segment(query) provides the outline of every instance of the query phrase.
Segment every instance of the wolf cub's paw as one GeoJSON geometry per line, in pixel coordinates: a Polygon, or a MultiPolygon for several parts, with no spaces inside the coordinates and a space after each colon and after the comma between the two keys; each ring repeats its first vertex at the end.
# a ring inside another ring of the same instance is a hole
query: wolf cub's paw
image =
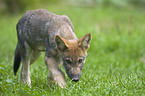
{"type": "Polygon", "coordinates": [[[57,87],[57,85],[62,88],[66,88],[66,83],[64,79],[62,79],[52,78],[49,74],[48,77],[48,83],[47,81],[48,85],[54,86],[52,85],[56,85],[57,87]]]}
{"type": "Polygon", "coordinates": [[[65,82],[61,83],[63,82],[55,82],[57,83],[54,83],[62,88],[66,88],[66,83],[65,82]]]}

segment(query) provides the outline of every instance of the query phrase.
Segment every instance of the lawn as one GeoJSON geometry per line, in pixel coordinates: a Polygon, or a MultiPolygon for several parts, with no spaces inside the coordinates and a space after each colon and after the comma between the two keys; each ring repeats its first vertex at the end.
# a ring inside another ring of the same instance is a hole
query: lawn
{"type": "Polygon", "coordinates": [[[86,62],[84,66],[81,78],[79,82],[75,83],[70,81],[70,80],[66,74],[67,84],[67,88],[62,89],[57,86],[47,86],[47,78],[48,72],[46,66],[44,62],[44,53],[31,67],[31,78],[32,86],[30,89],[25,83],[19,83],[18,79],[20,71],[20,67],[17,76],[13,76],[13,65],[14,51],[16,46],[17,40],[16,28],[16,24],[20,18],[24,13],[15,15],[4,15],[0,16],[0,48],[1,52],[0,53],[0,96],[28,96],[37,95],[37,96],[41,95],[46,96],[46,95],[57,96],[59,95],[64,96],[84,96],[107,95],[130,95],[128,96],[134,95],[138,96],[141,95],[145,95],[145,34],[145,15],[144,11],[139,9],[131,8],[125,9],[127,8],[105,7],[93,7],[89,8],[81,7],[63,6],[59,5],[61,6],[56,6],[46,7],[46,9],[57,14],[63,15],[64,14],[69,16],[75,28],[76,34],[79,38],[89,32],[92,34],[92,39],[90,49],[88,50],[88,54],[86,62]]]}

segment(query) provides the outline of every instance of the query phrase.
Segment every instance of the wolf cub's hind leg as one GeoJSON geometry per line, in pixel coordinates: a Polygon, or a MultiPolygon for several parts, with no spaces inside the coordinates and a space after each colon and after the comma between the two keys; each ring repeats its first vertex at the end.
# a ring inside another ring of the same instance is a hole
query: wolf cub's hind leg
{"type": "Polygon", "coordinates": [[[48,69],[49,71],[48,79],[48,83],[55,83],[57,86],[57,84],[62,88],[66,85],[65,76],[64,74],[59,67],[56,60],[57,60],[57,57],[48,55],[45,56],[45,61],[48,69]]]}
{"type": "Polygon", "coordinates": [[[32,51],[30,47],[25,43],[24,44],[20,46],[21,50],[22,50],[21,53],[22,65],[20,75],[19,81],[24,81],[22,82],[26,83],[31,87],[30,71],[30,61],[32,53],[32,51]]]}

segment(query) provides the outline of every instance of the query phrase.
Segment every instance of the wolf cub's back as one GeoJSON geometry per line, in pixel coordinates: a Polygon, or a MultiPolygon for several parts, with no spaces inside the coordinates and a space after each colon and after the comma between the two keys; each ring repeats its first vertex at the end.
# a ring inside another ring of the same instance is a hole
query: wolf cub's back
{"type": "Polygon", "coordinates": [[[38,10],[27,11],[24,16],[20,19],[17,25],[18,35],[19,38],[25,38],[22,40],[25,40],[31,48],[36,49],[37,49],[38,46],[40,49],[40,46],[44,48],[46,47],[46,44],[47,40],[51,40],[52,45],[56,46],[55,45],[54,43],[55,43],[54,39],[56,35],[59,35],[67,39],[75,39],[77,38],[74,33],[74,28],[70,20],[67,16],[63,15],[62,16],[58,15],[55,14],[48,11],[44,9],[36,9],[38,10]]]}

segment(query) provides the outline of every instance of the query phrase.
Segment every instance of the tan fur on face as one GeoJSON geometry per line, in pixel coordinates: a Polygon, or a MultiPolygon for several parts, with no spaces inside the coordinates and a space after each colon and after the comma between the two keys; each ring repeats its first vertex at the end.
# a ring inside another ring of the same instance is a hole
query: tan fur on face
{"type": "Polygon", "coordinates": [[[80,40],[67,40],[59,36],[58,37],[62,40],[63,44],[66,48],[65,52],[64,50],[62,51],[63,50],[59,50],[60,54],[64,54],[62,55],[67,56],[68,53],[68,56],[71,56],[72,54],[72,57],[77,56],[87,56],[87,50],[88,50],[91,39],[91,34],[89,33],[87,34],[79,39],[80,40]],[[67,50],[67,54],[65,54],[65,53],[67,50]]]}
{"type": "Polygon", "coordinates": [[[72,58],[77,59],[78,57],[79,56],[84,57],[82,56],[86,56],[86,52],[84,52],[81,48],[80,46],[79,48],[79,45],[78,40],[65,40],[65,42],[68,46],[68,48],[63,54],[63,56],[67,57],[68,56],[72,56],[72,58]]]}

